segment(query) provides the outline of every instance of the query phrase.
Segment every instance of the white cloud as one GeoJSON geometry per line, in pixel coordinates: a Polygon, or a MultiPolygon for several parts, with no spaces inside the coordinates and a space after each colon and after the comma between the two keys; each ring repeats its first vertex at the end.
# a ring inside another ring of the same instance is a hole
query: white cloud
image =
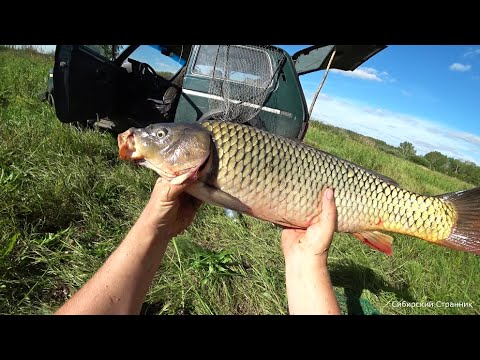
{"type": "MultiPolygon", "coordinates": [[[[394,146],[398,146],[403,141],[411,142],[415,147],[418,155],[423,155],[428,152],[437,150],[448,156],[455,158],[472,161],[480,165],[480,136],[458,131],[430,120],[403,113],[398,113],[379,108],[374,108],[350,99],[329,96],[325,94],[319,94],[312,117],[328,124],[348,129],[361,134],[382,140],[394,146]]],[[[313,97],[310,93],[306,92],[308,106],[310,106],[313,97]]]]}
{"type": "Polygon", "coordinates": [[[480,49],[476,48],[478,49],[469,48],[465,54],[462,56],[467,57],[472,57],[478,55],[480,55],[480,49]]]}
{"type": "Polygon", "coordinates": [[[467,65],[459,63],[454,63],[450,65],[449,69],[452,71],[465,72],[471,70],[471,65],[467,65]]]}
{"type": "Polygon", "coordinates": [[[383,71],[381,72],[373,68],[367,67],[361,67],[351,71],[346,71],[337,69],[333,69],[329,71],[349,77],[361,79],[366,80],[382,82],[387,80],[392,81],[387,71],[383,71]]]}

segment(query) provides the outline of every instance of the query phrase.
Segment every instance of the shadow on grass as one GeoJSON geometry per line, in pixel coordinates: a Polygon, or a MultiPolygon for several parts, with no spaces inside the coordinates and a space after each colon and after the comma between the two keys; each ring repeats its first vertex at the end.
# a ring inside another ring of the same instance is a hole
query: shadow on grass
{"type": "Polygon", "coordinates": [[[361,298],[363,290],[368,290],[377,295],[382,291],[394,293],[400,299],[410,302],[414,302],[415,300],[408,290],[410,284],[404,283],[400,285],[393,285],[387,282],[383,277],[376,273],[371,269],[367,267],[359,265],[352,261],[334,264],[330,272],[331,279],[334,286],[343,288],[345,293],[345,301],[348,315],[365,315],[365,307],[371,308],[369,312],[378,314],[378,311],[367,301],[361,298]]]}
{"type": "MultiPolygon", "coordinates": [[[[384,277],[376,273],[372,269],[358,264],[351,260],[347,260],[336,263],[333,263],[330,269],[330,274],[333,285],[338,288],[342,288],[344,292],[336,290],[336,294],[343,312],[349,315],[379,315],[380,313],[369,301],[362,296],[365,289],[378,296],[382,292],[389,292],[394,294],[399,299],[409,302],[415,302],[414,298],[409,291],[409,284],[405,282],[398,284],[389,283],[384,277]]],[[[180,256],[185,267],[195,258],[195,254],[205,254],[212,257],[205,260],[210,266],[210,262],[215,263],[218,258],[218,253],[200,246],[189,239],[177,239],[177,245],[180,256]]],[[[148,315],[157,313],[163,308],[163,301],[159,301],[154,303],[143,303],[142,314],[148,315]]],[[[189,314],[192,310],[191,306],[186,308],[170,309],[166,312],[177,314],[189,314]]],[[[244,269],[249,267],[242,263],[244,269]]]]}

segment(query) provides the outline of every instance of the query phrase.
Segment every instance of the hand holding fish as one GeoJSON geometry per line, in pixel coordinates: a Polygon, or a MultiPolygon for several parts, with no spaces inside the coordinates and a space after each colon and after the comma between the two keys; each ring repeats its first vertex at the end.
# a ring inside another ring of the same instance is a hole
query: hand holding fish
{"type": "Polygon", "coordinates": [[[169,240],[184,231],[192,221],[201,203],[183,191],[189,186],[188,181],[181,185],[173,185],[158,179],[147,204],[136,222],[124,239],[103,265],[85,285],[78,291],[58,310],[55,314],[139,314],[149,288],[164,256],[169,240]]]}
{"type": "Polygon", "coordinates": [[[285,228],[282,232],[282,248],[286,261],[301,261],[303,264],[306,260],[313,265],[317,265],[326,266],[328,253],[335,229],[336,211],[335,203],[333,199],[333,190],[327,189],[322,193],[321,212],[316,218],[312,220],[312,224],[306,230],[291,228],[285,228]]]}
{"type": "Polygon", "coordinates": [[[289,310],[289,314],[340,314],[340,309],[332,286],[327,268],[327,260],[329,248],[331,244],[336,224],[336,208],[332,189],[326,189],[321,196],[321,213],[313,219],[310,226],[305,230],[289,228],[283,229],[281,238],[283,253],[285,257],[286,271],[286,284],[289,310]]]}
{"type": "Polygon", "coordinates": [[[162,238],[168,241],[175,236],[181,233],[190,225],[194,218],[198,208],[201,206],[202,202],[183,191],[189,186],[188,182],[178,185],[171,184],[162,180],[162,178],[158,178],[156,182],[149,201],[146,212],[151,218],[151,220],[162,233],[162,238]]]}
{"type": "MultiPolygon", "coordinates": [[[[165,254],[168,242],[171,238],[185,230],[192,221],[201,202],[188,195],[186,191],[191,185],[187,182],[181,185],[176,185],[157,179],[149,201],[135,224],[119,246],[88,282],[57,310],[55,314],[139,314],[149,288],[165,254]]],[[[326,266],[308,267],[310,255],[321,252],[318,264],[326,264],[327,250],[332,238],[335,224],[335,205],[332,198],[326,198],[327,202],[322,202],[322,211],[317,222],[305,230],[285,229],[282,234],[282,246],[286,255],[287,271],[288,302],[291,314],[312,313],[340,313],[329,278],[326,266]],[[294,269],[303,271],[290,271],[294,269]]]]}

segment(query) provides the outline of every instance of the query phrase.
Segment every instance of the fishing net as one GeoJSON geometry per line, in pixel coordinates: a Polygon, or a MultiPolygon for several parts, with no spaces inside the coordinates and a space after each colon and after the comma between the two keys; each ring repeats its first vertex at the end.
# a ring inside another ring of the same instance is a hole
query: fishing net
{"type": "Polygon", "coordinates": [[[282,65],[286,58],[284,53],[278,49],[268,46],[251,45],[247,46],[239,45],[201,45],[199,49],[193,72],[210,78],[208,91],[209,95],[209,112],[213,113],[212,118],[244,123],[255,117],[261,110],[268,96],[274,88],[282,65]]]}

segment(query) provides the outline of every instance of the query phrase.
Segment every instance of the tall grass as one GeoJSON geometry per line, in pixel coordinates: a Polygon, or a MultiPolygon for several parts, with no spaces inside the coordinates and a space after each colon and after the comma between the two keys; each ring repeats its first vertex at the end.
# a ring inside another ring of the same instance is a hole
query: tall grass
{"type": "MultiPolygon", "coordinates": [[[[125,236],[146,203],[156,177],[152,171],[119,161],[115,138],[108,133],[95,130],[80,130],[72,126],[60,123],[49,105],[38,101],[35,95],[46,89],[46,76],[53,62],[51,57],[32,52],[0,48],[0,314],[50,314],[89,279],[125,236]]],[[[224,217],[222,209],[204,204],[190,229],[170,242],[165,258],[148,294],[141,313],[148,314],[286,314],[287,305],[284,280],[284,264],[280,246],[280,228],[245,215],[237,221],[224,217]]],[[[477,256],[433,246],[417,239],[395,235],[393,257],[388,257],[365,246],[350,235],[336,234],[332,247],[329,267],[344,313],[361,313],[365,311],[361,304],[369,303],[383,314],[478,314],[480,293],[479,261],[477,256]],[[419,302],[472,302],[473,307],[401,307],[395,305],[398,301],[419,302]]],[[[397,158],[325,126],[312,126],[307,135],[306,142],[322,149],[394,178],[405,188],[427,194],[435,194],[469,188],[470,185],[397,158]]]]}

